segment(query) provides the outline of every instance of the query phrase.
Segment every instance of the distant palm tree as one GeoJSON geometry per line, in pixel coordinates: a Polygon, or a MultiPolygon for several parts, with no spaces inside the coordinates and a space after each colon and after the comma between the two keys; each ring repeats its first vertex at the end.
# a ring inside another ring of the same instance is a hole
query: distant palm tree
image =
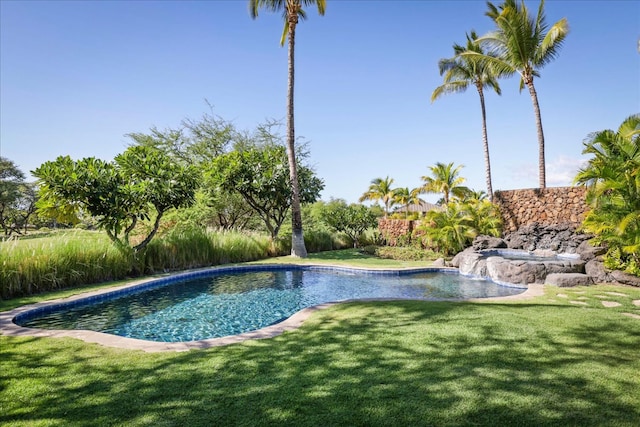
{"type": "Polygon", "coordinates": [[[387,217],[391,206],[395,203],[394,196],[396,190],[391,187],[395,179],[387,177],[385,179],[379,178],[372,180],[368,190],[360,197],[359,201],[362,202],[368,200],[376,202],[376,201],[381,200],[384,205],[385,218],[387,217]]]}
{"type": "Polygon", "coordinates": [[[467,180],[458,174],[464,166],[460,165],[454,169],[454,163],[444,164],[439,162],[433,166],[429,166],[432,176],[422,176],[421,178],[425,184],[422,188],[425,193],[443,193],[443,204],[448,206],[451,194],[462,199],[471,191],[465,186],[461,185],[467,180]]]}
{"type": "Polygon", "coordinates": [[[249,0],[250,15],[255,19],[258,15],[258,9],[263,8],[273,12],[282,11],[285,23],[281,40],[283,46],[287,36],[289,40],[288,49],[288,81],[287,104],[287,139],[288,157],[292,190],[292,199],[291,203],[292,215],[292,256],[306,257],[307,253],[303,236],[300,200],[300,191],[297,173],[295,150],[294,107],[294,70],[295,32],[299,18],[306,19],[306,14],[301,7],[316,5],[320,15],[324,15],[326,4],[326,0],[249,0]]]}
{"type": "Polygon", "coordinates": [[[394,200],[397,204],[402,205],[405,209],[405,217],[408,217],[409,213],[409,205],[419,205],[423,200],[419,197],[422,192],[422,188],[415,188],[411,190],[407,187],[402,187],[394,190],[394,200]]]}
{"type": "Polygon", "coordinates": [[[481,44],[485,44],[489,49],[490,54],[483,54],[475,52],[465,52],[461,55],[482,57],[492,64],[496,72],[506,75],[517,73],[520,75],[520,91],[526,86],[529,90],[533,105],[536,121],[539,150],[539,188],[546,188],[545,159],[545,142],[537,93],[534,86],[534,77],[540,77],[539,70],[558,56],[561,46],[569,31],[568,23],[565,17],[548,28],[544,12],[544,0],[541,0],[536,17],[532,18],[523,1],[519,3],[515,0],[506,0],[498,7],[488,1],[489,11],[485,14],[495,21],[498,29],[478,39],[481,44]]]}
{"type": "Polygon", "coordinates": [[[482,114],[482,133],[485,167],[485,173],[487,192],[491,201],[493,196],[489,149],[487,133],[484,88],[491,88],[500,96],[501,90],[497,81],[499,76],[489,62],[482,56],[462,56],[462,52],[474,52],[481,55],[486,55],[481,46],[477,41],[478,35],[472,30],[471,33],[466,35],[467,41],[466,46],[454,44],[453,48],[455,56],[448,59],[441,59],[438,64],[441,76],[444,74],[444,83],[435,89],[431,97],[431,103],[444,94],[463,92],[471,85],[475,86],[479,94],[482,114]]]}

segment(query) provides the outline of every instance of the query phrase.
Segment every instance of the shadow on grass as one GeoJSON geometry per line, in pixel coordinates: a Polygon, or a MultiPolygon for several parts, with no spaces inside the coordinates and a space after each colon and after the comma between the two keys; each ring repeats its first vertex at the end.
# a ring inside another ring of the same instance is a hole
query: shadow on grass
{"type": "Polygon", "coordinates": [[[71,340],[2,338],[0,381],[0,424],[33,425],[180,425],[199,426],[222,425],[538,425],[640,425],[639,322],[598,310],[528,304],[510,305],[437,302],[388,302],[343,304],[314,315],[301,329],[272,339],[190,353],[147,354],[108,349],[71,340]]]}

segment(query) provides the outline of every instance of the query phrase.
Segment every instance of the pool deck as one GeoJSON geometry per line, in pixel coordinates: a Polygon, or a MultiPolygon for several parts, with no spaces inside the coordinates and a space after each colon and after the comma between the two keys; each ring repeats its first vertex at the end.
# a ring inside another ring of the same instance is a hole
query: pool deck
{"type": "MultiPolygon", "coordinates": [[[[398,299],[364,299],[325,303],[306,308],[296,313],[282,322],[257,330],[231,336],[198,341],[167,343],[142,340],[118,336],[110,334],[85,330],[50,330],[21,327],[13,323],[13,319],[20,314],[38,308],[61,303],[67,303],[120,289],[136,286],[156,279],[158,277],[134,281],[124,285],[83,293],[66,298],[47,301],[19,307],[9,311],[0,312],[0,334],[8,336],[21,337],[49,337],[56,338],[69,337],[110,347],[133,350],[141,350],[147,352],[176,351],[186,351],[227,345],[250,340],[270,338],[298,328],[315,312],[339,304],[349,302],[380,301],[390,301],[398,299]]],[[[462,299],[447,299],[446,301],[488,302],[501,301],[505,302],[532,298],[544,295],[543,284],[529,284],[526,291],[516,295],[501,297],[462,299]]],[[[344,266],[333,266],[337,268],[344,268],[344,266]]],[[[405,271],[414,269],[396,269],[405,271]]],[[[332,267],[324,264],[321,267],[332,267]]]]}

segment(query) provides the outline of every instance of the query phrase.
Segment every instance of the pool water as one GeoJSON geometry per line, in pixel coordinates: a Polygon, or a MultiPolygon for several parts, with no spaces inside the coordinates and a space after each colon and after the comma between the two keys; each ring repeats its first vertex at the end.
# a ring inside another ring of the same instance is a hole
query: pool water
{"type": "Polygon", "coordinates": [[[316,271],[300,269],[285,269],[272,271],[256,271],[228,274],[221,274],[173,282],[163,286],[138,292],[133,292],[105,301],[57,309],[37,316],[27,314],[16,321],[21,326],[46,329],[82,329],[159,342],[185,342],[234,335],[259,329],[280,322],[304,308],[323,303],[353,299],[383,298],[408,299],[475,298],[513,295],[524,292],[524,288],[505,287],[492,282],[439,272],[387,275],[332,271],[316,271]]]}

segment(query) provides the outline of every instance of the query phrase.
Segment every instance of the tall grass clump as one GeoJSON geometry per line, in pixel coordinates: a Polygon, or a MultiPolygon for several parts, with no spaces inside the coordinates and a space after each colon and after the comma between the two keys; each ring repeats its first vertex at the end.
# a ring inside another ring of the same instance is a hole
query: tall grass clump
{"type": "Polygon", "coordinates": [[[208,233],[214,247],[214,251],[213,264],[220,264],[252,261],[266,258],[269,256],[270,238],[265,234],[250,233],[231,230],[208,233]]]}
{"type": "Polygon", "coordinates": [[[268,257],[269,240],[266,235],[250,234],[237,231],[208,231],[195,227],[181,229],[176,229],[163,236],[152,241],[147,248],[143,256],[144,272],[151,273],[160,271],[179,270],[231,263],[251,261],[268,257]]]}
{"type": "Polygon", "coordinates": [[[117,249],[103,233],[74,230],[53,236],[29,240],[15,240],[0,242],[0,298],[4,299],[85,284],[102,282],[124,278],[132,270],[133,258],[131,254],[117,249]]]}

